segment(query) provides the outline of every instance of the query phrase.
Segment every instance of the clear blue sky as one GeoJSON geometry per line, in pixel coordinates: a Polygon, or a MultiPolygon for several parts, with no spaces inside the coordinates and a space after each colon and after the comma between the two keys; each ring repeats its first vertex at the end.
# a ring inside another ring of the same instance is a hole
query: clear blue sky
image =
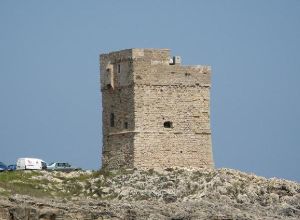
{"type": "Polygon", "coordinates": [[[0,161],[7,163],[14,163],[18,157],[38,157],[48,162],[62,160],[84,168],[96,169],[100,167],[100,148],[102,144],[101,103],[99,87],[99,64],[98,57],[100,53],[129,48],[171,48],[173,55],[181,55],[184,64],[211,64],[213,69],[211,114],[213,138],[213,148],[216,167],[228,167],[269,177],[273,176],[300,181],[300,25],[300,0],[244,1],[183,1],[174,0],[166,1],[157,0],[147,1],[78,1],[74,0],[48,1],[20,1],[0,0],[0,161]]]}

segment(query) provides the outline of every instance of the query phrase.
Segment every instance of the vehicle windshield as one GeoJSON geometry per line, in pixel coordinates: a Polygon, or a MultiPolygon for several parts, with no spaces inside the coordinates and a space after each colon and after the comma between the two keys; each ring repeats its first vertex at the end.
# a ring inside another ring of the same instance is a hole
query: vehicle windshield
{"type": "Polygon", "coordinates": [[[6,166],[4,163],[0,162],[0,166],[6,166]]]}

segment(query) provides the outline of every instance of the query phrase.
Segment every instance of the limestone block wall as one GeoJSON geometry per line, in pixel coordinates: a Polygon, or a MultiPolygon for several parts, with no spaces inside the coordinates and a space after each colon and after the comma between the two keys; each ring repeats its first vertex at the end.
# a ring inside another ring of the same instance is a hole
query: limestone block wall
{"type": "Polygon", "coordinates": [[[213,167],[211,143],[211,139],[209,105],[209,87],[191,86],[174,86],[172,85],[158,86],[135,85],[135,130],[136,132],[134,144],[134,166],[144,168],[159,168],[176,166],[189,167],[213,167]],[[171,122],[171,128],[164,126],[164,122],[171,122]],[[146,162],[144,158],[147,158],[146,162]]]}
{"type": "Polygon", "coordinates": [[[103,160],[102,160],[104,167],[109,169],[128,168],[133,168],[133,154],[134,156],[133,147],[134,133],[124,132],[125,133],[111,134],[110,134],[106,140],[108,144],[107,144],[104,152],[103,153],[103,160]]]}
{"type": "Polygon", "coordinates": [[[102,97],[102,106],[103,136],[102,159],[103,166],[112,169],[123,167],[132,167],[133,163],[133,147],[134,125],[134,99],[133,84],[131,66],[131,50],[126,50],[121,52],[106,54],[100,56],[100,78],[102,97]]]}
{"type": "Polygon", "coordinates": [[[211,70],[210,66],[184,66],[164,64],[155,64],[143,60],[139,60],[134,63],[133,67],[135,84],[150,85],[148,84],[155,85],[171,85],[176,86],[174,85],[196,86],[198,85],[210,87],[211,70]]]}
{"type": "Polygon", "coordinates": [[[147,169],[151,168],[158,169],[163,169],[167,167],[213,167],[213,162],[211,156],[211,148],[210,150],[211,136],[208,134],[200,134],[194,135],[190,134],[186,135],[176,133],[168,132],[164,133],[160,132],[155,132],[151,133],[146,132],[142,132],[135,135],[134,162],[134,167],[147,169]]]}
{"type": "Polygon", "coordinates": [[[133,86],[125,87],[121,89],[106,89],[102,90],[102,106],[104,106],[102,115],[103,119],[103,157],[102,161],[104,165],[106,165],[111,168],[123,167],[127,167],[129,164],[133,165],[133,146],[134,124],[134,113],[133,86]],[[112,127],[112,120],[112,113],[114,116],[113,120],[114,124],[112,127]]]}

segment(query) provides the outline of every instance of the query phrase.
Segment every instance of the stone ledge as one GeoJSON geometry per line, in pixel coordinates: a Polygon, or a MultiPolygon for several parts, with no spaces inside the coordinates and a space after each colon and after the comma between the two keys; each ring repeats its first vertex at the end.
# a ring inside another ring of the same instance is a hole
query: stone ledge
{"type": "Polygon", "coordinates": [[[192,132],[188,133],[181,131],[173,131],[173,132],[169,130],[170,131],[129,131],[113,132],[109,133],[108,136],[118,135],[127,134],[145,133],[151,133],[155,134],[153,133],[164,134],[185,134],[183,135],[190,134],[211,134],[211,131],[210,130],[202,129],[204,130],[200,130],[197,132],[192,132]]]}

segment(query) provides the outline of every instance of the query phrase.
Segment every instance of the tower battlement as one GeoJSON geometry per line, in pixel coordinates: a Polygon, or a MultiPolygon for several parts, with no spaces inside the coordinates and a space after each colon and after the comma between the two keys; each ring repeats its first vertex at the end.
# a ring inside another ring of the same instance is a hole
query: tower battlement
{"type": "Polygon", "coordinates": [[[130,167],[145,168],[187,167],[213,167],[211,143],[210,116],[210,106],[211,66],[182,66],[180,57],[170,57],[170,49],[128,49],[100,55],[100,73],[102,97],[103,119],[103,166],[110,168],[130,167]]]}

